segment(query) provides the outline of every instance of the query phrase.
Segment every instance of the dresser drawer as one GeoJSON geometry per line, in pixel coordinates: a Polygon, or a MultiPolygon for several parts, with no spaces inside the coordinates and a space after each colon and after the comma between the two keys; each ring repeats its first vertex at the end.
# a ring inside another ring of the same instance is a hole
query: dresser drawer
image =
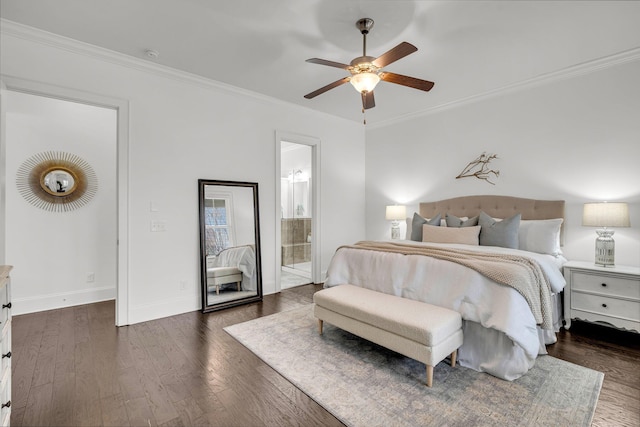
{"type": "Polygon", "coordinates": [[[1,359],[0,364],[1,368],[0,370],[0,374],[6,371],[6,370],[11,371],[11,321],[10,319],[1,327],[2,335],[0,345],[1,359]]]}
{"type": "Polygon", "coordinates": [[[595,313],[607,316],[618,317],[635,321],[640,321],[640,302],[613,298],[577,292],[573,292],[571,299],[571,309],[595,313]]]}
{"type": "Polygon", "coordinates": [[[579,291],[595,292],[609,295],[636,299],[640,301],[640,280],[635,280],[631,278],[626,278],[603,275],[597,275],[578,272],[572,272],[572,291],[579,291]]]}
{"type": "Polygon", "coordinates": [[[2,408],[0,411],[0,420],[3,426],[8,426],[10,421],[11,407],[11,371],[5,371],[2,375],[0,382],[0,403],[2,404],[2,408]]]}
{"type": "Polygon", "coordinates": [[[0,288],[0,326],[4,324],[9,317],[10,312],[9,290],[8,286],[3,286],[5,287],[0,288]]]}

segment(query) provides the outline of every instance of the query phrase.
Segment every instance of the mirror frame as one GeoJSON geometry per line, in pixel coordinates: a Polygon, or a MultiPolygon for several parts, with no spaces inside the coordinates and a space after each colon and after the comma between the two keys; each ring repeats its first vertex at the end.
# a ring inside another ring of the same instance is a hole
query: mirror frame
{"type": "Polygon", "coordinates": [[[35,154],[26,160],[18,169],[16,173],[16,184],[19,192],[27,202],[41,209],[56,212],[65,212],[80,208],[89,202],[96,195],[98,188],[97,176],[90,164],[78,156],[67,152],[48,151],[35,154]],[[74,181],[73,187],[63,193],[54,192],[46,186],[45,181],[47,174],[60,170],[70,175],[74,181]]]}
{"type": "Polygon", "coordinates": [[[198,179],[199,215],[200,243],[200,272],[201,280],[202,312],[207,313],[231,307],[262,301],[263,297],[262,286],[261,252],[260,237],[258,192],[258,183],[252,182],[231,181],[219,180],[198,179]],[[207,304],[208,291],[207,282],[206,238],[205,223],[205,188],[210,185],[219,186],[251,188],[253,190],[254,224],[254,234],[256,269],[256,279],[257,295],[237,299],[223,302],[211,305],[207,304]]]}

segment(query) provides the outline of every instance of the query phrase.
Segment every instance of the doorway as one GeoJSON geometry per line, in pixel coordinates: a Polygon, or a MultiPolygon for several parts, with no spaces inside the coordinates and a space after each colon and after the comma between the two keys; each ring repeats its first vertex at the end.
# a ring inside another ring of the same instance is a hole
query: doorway
{"type": "MultiPolygon", "coordinates": [[[[94,262],[95,269],[89,260],[75,272],[81,279],[73,281],[79,285],[55,296],[60,298],[48,298],[47,289],[40,292],[42,298],[24,297],[21,306],[28,311],[38,311],[86,303],[96,299],[112,299],[115,293],[116,305],[116,326],[128,325],[128,140],[128,122],[129,110],[128,101],[27,80],[2,75],[3,97],[8,93],[28,95],[53,102],[56,106],[51,111],[60,112],[67,108],[93,109],[97,111],[113,111],[116,117],[107,125],[115,138],[115,154],[108,168],[112,177],[105,181],[99,181],[102,191],[106,192],[108,186],[115,194],[115,199],[108,203],[109,207],[100,209],[96,217],[100,218],[105,215],[110,218],[109,247],[105,254],[93,255],[93,259],[109,258],[111,269],[109,273],[102,274],[96,270],[106,263],[94,262]],[[102,278],[108,278],[103,283],[102,278]]],[[[6,147],[9,142],[4,134],[0,152],[3,164],[6,160],[6,147]]],[[[63,147],[45,146],[41,149],[57,148],[62,150],[81,151],[82,145],[63,147]]],[[[90,205],[77,212],[84,213],[92,206],[97,205],[97,197],[90,205]]],[[[3,214],[7,212],[7,201],[3,199],[3,214]]],[[[93,158],[92,163],[97,167],[101,162],[93,158]]],[[[12,239],[5,234],[3,244],[12,239]]],[[[3,99],[3,116],[7,106],[3,99]]],[[[3,194],[7,190],[6,181],[3,185],[3,194]]],[[[98,171],[99,177],[104,175],[104,171],[98,171]]],[[[89,157],[93,151],[82,154],[89,157]]],[[[100,233],[104,227],[100,226],[100,233]]]]}
{"type": "Polygon", "coordinates": [[[281,289],[312,283],[312,239],[313,211],[312,188],[313,184],[312,175],[313,171],[312,162],[312,146],[284,141],[280,141],[281,146],[280,179],[281,237],[281,289]]]}
{"type": "Polygon", "coordinates": [[[307,283],[321,283],[321,251],[322,245],[320,227],[321,198],[320,155],[320,139],[309,136],[279,131],[276,131],[276,177],[276,206],[276,245],[275,286],[276,292],[282,289],[307,283]],[[297,232],[291,239],[287,237],[291,229],[297,227],[297,232]],[[290,282],[285,278],[294,279],[290,282]],[[289,226],[289,230],[283,228],[289,226]]]}

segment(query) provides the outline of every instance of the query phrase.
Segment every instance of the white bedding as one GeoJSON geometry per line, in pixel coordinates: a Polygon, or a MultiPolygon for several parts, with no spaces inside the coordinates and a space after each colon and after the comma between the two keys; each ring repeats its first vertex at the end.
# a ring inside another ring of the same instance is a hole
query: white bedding
{"type": "Polygon", "coordinates": [[[236,267],[243,273],[243,277],[241,286],[244,291],[257,290],[257,277],[255,274],[255,269],[256,263],[255,252],[252,246],[248,245],[228,248],[222,251],[216,256],[207,258],[208,263],[207,267],[236,267]]]}
{"type": "MultiPolygon", "coordinates": [[[[515,289],[492,281],[474,270],[458,264],[420,255],[410,255],[346,248],[340,248],[333,257],[328,269],[325,287],[348,283],[390,294],[417,300],[456,310],[461,313],[463,320],[464,342],[459,351],[459,362],[464,366],[509,380],[517,379],[532,367],[538,354],[545,353],[545,344],[555,342],[555,332],[539,330],[527,302],[515,289]]],[[[458,248],[467,250],[527,256],[538,262],[550,282],[552,292],[558,294],[566,284],[560,268],[567,259],[507,248],[453,244],[420,243],[407,240],[406,244],[458,248]]],[[[554,319],[560,317],[555,313],[554,319]]]]}

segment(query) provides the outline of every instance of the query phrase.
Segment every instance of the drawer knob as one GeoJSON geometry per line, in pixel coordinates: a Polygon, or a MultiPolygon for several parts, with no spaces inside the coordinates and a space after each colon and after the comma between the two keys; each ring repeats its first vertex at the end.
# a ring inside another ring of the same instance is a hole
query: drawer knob
{"type": "Polygon", "coordinates": [[[9,308],[9,310],[12,306],[11,302],[7,303],[9,304],[4,304],[3,303],[2,308],[9,308]]]}
{"type": "Polygon", "coordinates": [[[601,286],[603,287],[607,287],[607,284],[606,283],[602,283],[601,286]]]}
{"type": "Polygon", "coordinates": [[[5,407],[9,408],[11,406],[11,402],[10,400],[6,403],[2,404],[1,408],[5,408],[5,407]]]}
{"type": "Polygon", "coordinates": [[[3,355],[2,354],[2,359],[5,358],[11,358],[12,354],[10,351],[9,352],[3,355]]]}
{"type": "Polygon", "coordinates": [[[603,303],[602,306],[604,308],[608,307],[607,306],[607,304],[603,303]]]}

